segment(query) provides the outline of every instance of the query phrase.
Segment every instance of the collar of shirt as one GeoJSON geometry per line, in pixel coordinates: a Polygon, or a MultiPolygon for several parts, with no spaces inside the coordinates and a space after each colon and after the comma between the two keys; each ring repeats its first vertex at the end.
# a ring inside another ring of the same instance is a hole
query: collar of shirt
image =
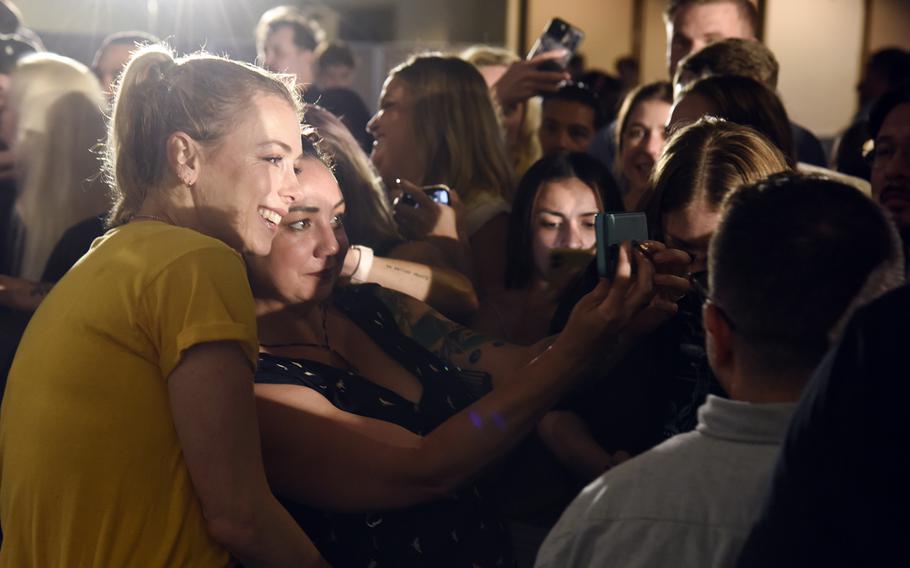
{"type": "Polygon", "coordinates": [[[756,404],[726,399],[709,394],[705,403],[698,409],[698,422],[697,431],[707,436],[739,442],[762,444],[780,444],[783,440],[796,404],[792,403],[768,404],[756,404]]]}

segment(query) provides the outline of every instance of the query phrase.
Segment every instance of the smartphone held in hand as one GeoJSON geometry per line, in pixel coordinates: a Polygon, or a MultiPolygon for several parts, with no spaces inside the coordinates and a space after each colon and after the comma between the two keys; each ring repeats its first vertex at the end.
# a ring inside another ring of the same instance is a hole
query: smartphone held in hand
{"type": "Polygon", "coordinates": [[[528,55],[527,59],[531,59],[540,54],[557,50],[565,51],[565,56],[557,60],[549,61],[540,64],[539,69],[550,71],[561,71],[565,70],[571,58],[584,38],[584,32],[559,18],[553,18],[549,23],[544,31],[534,44],[528,55]]]}
{"type": "Polygon", "coordinates": [[[642,212],[626,213],[607,213],[598,213],[595,218],[597,266],[599,276],[611,278],[615,275],[619,252],[619,245],[625,241],[644,241],[648,240],[647,216],[642,212]]]}
{"type": "MultiPolygon", "coordinates": [[[[422,192],[435,202],[442,205],[451,205],[451,191],[449,187],[443,184],[436,184],[434,185],[424,186],[420,188],[422,192]]],[[[406,192],[401,197],[401,203],[414,208],[419,208],[419,204],[412,194],[406,192]]]]}

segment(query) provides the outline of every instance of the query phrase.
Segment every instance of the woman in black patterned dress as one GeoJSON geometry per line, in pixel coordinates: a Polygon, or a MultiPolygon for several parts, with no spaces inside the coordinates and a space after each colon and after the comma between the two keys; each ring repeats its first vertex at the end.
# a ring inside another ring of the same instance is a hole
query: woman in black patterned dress
{"type": "MultiPolygon", "coordinates": [[[[654,286],[687,287],[687,280],[655,272],[653,263],[636,249],[637,272],[633,277],[627,247],[614,283],[605,281],[581,301],[561,336],[530,347],[512,346],[483,337],[449,321],[419,301],[372,285],[334,288],[348,244],[343,225],[344,201],[333,175],[323,162],[310,157],[300,162],[300,192],[282,224],[269,256],[247,260],[257,304],[261,354],[256,387],[265,461],[271,485],[328,560],[335,566],[392,567],[419,566],[512,566],[509,540],[479,475],[485,466],[511,448],[534,426],[539,417],[585,374],[586,368],[622,353],[627,337],[642,332],[676,306],[652,293],[654,286]]],[[[679,264],[681,252],[662,250],[651,257],[656,265],[679,264]]]]}

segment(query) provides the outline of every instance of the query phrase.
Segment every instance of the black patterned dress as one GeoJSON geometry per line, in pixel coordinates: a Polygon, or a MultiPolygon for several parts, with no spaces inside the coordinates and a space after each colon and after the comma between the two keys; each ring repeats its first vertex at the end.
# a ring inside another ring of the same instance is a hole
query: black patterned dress
{"type": "MultiPolygon", "coordinates": [[[[445,498],[412,507],[353,514],[320,510],[302,503],[282,501],[327,560],[335,567],[389,568],[418,567],[480,567],[513,566],[510,539],[482,480],[466,484],[445,498]]],[[[353,372],[337,369],[319,362],[261,354],[256,379],[259,383],[292,384],[317,391],[338,408],[347,412],[399,425],[419,435],[426,435],[448,418],[473,402],[488,385],[479,388],[475,378],[431,353],[399,330],[390,311],[376,296],[377,286],[353,286],[336,296],[335,306],[370,336],[382,350],[419,379],[423,387],[421,399],[415,404],[353,372]]]]}

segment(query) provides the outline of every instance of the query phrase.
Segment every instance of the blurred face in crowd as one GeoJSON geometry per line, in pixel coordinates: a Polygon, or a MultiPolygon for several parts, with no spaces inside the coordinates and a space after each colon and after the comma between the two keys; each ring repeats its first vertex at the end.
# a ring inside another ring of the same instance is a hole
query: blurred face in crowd
{"type": "MultiPolygon", "coordinates": [[[[508,148],[514,147],[518,142],[521,130],[522,123],[525,117],[526,107],[525,103],[516,103],[501,107],[502,125],[505,132],[506,142],[508,148]]],[[[488,87],[492,87],[502,76],[508,68],[506,65],[487,65],[478,67],[478,68],[488,87]]]]}
{"type": "Polygon", "coordinates": [[[694,93],[687,93],[682,98],[678,98],[671,111],[667,131],[671,134],[682,127],[695,122],[704,116],[709,115],[714,111],[713,106],[703,97],[694,93]]]}
{"type": "Polygon", "coordinates": [[[595,216],[602,209],[595,191],[578,178],[568,178],[560,180],[555,180],[544,183],[538,192],[531,215],[532,254],[537,275],[545,279],[550,271],[551,261],[551,254],[554,249],[590,249],[594,247],[596,238],[594,226],[595,216]]]}
{"type": "Polygon", "coordinates": [[[554,99],[550,99],[543,102],[541,126],[538,133],[542,151],[544,155],[548,155],[563,151],[574,152],[586,152],[589,145],[595,133],[595,110],[582,102],[554,99]]]}
{"type": "Polygon", "coordinates": [[[321,88],[325,89],[340,88],[350,89],[353,85],[354,81],[354,68],[346,65],[337,64],[333,64],[320,69],[319,73],[318,82],[321,88]]]}
{"type": "Polygon", "coordinates": [[[367,129],[374,138],[373,147],[370,158],[383,178],[389,186],[398,177],[418,184],[422,182],[423,175],[423,167],[415,157],[419,155],[415,146],[414,126],[412,120],[413,97],[406,83],[398,77],[388,77],[381,92],[378,111],[368,123],[367,129]]]}
{"type": "Polygon", "coordinates": [[[667,57],[670,77],[674,77],[679,61],[691,53],[697,52],[710,43],[729,38],[755,39],[747,20],[744,19],[735,3],[722,1],[703,4],[688,4],[678,9],[673,20],[667,24],[667,57]]]}
{"type": "Polygon", "coordinates": [[[294,166],[294,162],[302,153],[297,115],[289,103],[278,96],[260,95],[252,98],[248,114],[212,149],[203,149],[197,176],[191,183],[192,206],[198,213],[197,230],[221,240],[236,250],[254,255],[268,254],[282,218],[297,188],[294,166]]]}
{"type": "Polygon", "coordinates": [[[317,159],[306,157],[298,162],[298,188],[288,214],[282,221],[268,256],[247,259],[257,297],[291,304],[322,300],[329,296],[341,270],[349,245],[343,224],[345,209],[344,200],[338,184],[330,170],[317,159]]]}
{"type": "Polygon", "coordinates": [[[689,253],[694,259],[689,268],[690,273],[704,272],[707,268],[707,257],[710,240],[717,228],[721,217],[720,212],[703,200],[697,198],[684,208],[664,214],[662,218],[666,245],[671,248],[681,249],[689,253]]]}
{"type": "Polygon", "coordinates": [[[265,67],[274,72],[295,74],[297,85],[306,85],[312,83],[314,79],[314,70],[315,56],[314,51],[298,47],[294,42],[294,29],[289,25],[281,25],[267,35],[263,48],[263,52],[260,56],[265,67]]]}
{"type": "Polygon", "coordinates": [[[871,170],[871,182],[873,195],[889,213],[897,225],[906,243],[910,237],[910,103],[902,103],[895,107],[886,117],[875,141],[875,155],[871,170]]]}
{"type": "Polygon", "coordinates": [[[649,185],[650,175],[666,141],[666,127],[670,114],[671,105],[660,99],[643,100],[634,107],[630,113],[623,132],[620,154],[620,163],[623,174],[628,182],[630,190],[637,192],[644,191],[649,185]]]}
{"type": "Polygon", "coordinates": [[[133,45],[121,44],[111,44],[106,47],[99,58],[96,68],[94,69],[103,90],[110,100],[113,96],[113,86],[130,57],[132,51],[136,49],[133,45]]]}

